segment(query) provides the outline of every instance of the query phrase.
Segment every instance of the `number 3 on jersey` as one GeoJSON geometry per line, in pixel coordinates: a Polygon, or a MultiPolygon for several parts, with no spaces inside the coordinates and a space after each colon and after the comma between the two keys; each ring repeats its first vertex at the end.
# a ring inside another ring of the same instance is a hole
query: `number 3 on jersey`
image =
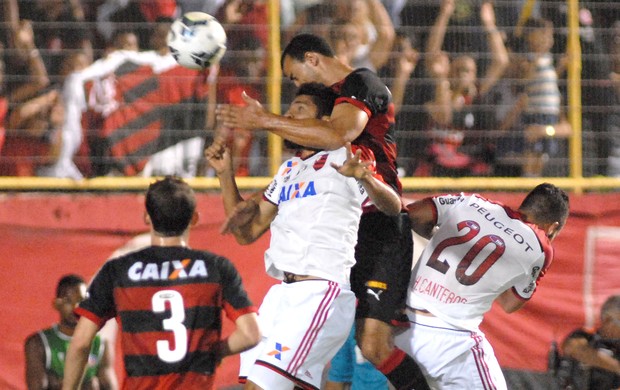
{"type": "MultiPolygon", "coordinates": [[[[480,237],[462,258],[459,263],[455,272],[456,279],[463,285],[472,285],[478,282],[481,278],[489,269],[504,253],[506,248],[505,243],[501,237],[492,234],[480,237]],[[468,274],[466,272],[473,261],[476,257],[487,245],[494,245],[493,249],[474,271],[468,274]]],[[[472,240],[480,233],[480,225],[474,221],[467,220],[458,223],[457,226],[458,231],[465,230],[465,234],[461,236],[444,239],[435,248],[428,260],[426,265],[444,274],[451,268],[447,261],[438,260],[440,255],[447,247],[463,244],[472,240]]]]}
{"type": "Polygon", "coordinates": [[[170,349],[170,342],[166,340],[158,340],[156,344],[158,357],[162,360],[168,363],[172,363],[177,362],[183,359],[187,353],[187,333],[186,328],[183,324],[185,317],[185,311],[183,297],[179,292],[172,290],[163,290],[154,294],[152,298],[152,310],[156,313],[163,313],[166,308],[166,301],[170,306],[171,316],[163,321],[163,329],[173,332],[174,340],[174,349],[170,349]]]}

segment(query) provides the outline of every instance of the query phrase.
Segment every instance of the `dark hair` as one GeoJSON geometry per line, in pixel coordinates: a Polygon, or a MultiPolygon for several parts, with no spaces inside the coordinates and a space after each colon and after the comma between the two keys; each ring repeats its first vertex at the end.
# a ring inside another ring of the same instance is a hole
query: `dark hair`
{"type": "Polygon", "coordinates": [[[553,28],[553,24],[550,20],[542,18],[530,18],[524,23],[523,27],[525,32],[528,33],[537,30],[545,28],[553,28]]]}
{"type": "Polygon", "coordinates": [[[317,119],[327,115],[330,115],[334,107],[335,101],[338,96],[331,88],[319,83],[303,83],[296,92],[296,96],[305,95],[310,96],[317,109],[317,119]]]}
{"type": "Polygon", "coordinates": [[[289,56],[293,59],[302,62],[306,53],[309,52],[314,52],[329,57],[334,57],[335,54],[330,46],[325,39],[313,34],[305,33],[294,36],[285,48],[281,57],[281,68],[283,68],[285,56],[289,56]]]}
{"type": "Polygon", "coordinates": [[[608,297],[601,307],[601,319],[605,320],[604,319],[613,312],[620,312],[620,295],[613,295],[609,297],[608,297]]]}
{"type": "Polygon", "coordinates": [[[62,297],[66,294],[69,289],[80,285],[85,283],[84,279],[80,276],[76,274],[68,274],[60,278],[58,282],[56,289],[56,297],[58,298],[62,297]]]}
{"type": "Polygon", "coordinates": [[[519,209],[525,211],[531,214],[537,224],[550,224],[555,222],[559,222],[559,229],[563,228],[569,213],[569,197],[563,190],[550,183],[544,183],[537,186],[531,191],[528,194],[521,204],[519,209]]]}
{"type": "MultiPolygon", "coordinates": [[[[330,115],[334,107],[335,101],[338,96],[331,88],[319,83],[303,83],[298,89],[295,96],[301,96],[299,95],[309,96],[317,109],[316,118],[321,119],[323,116],[330,115]]],[[[287,149],[296,150],[302,149],[319,151],[320,149],[304,146],[302,146],[286,139],[282,142],[287,149]]]]}
{"type": "Polygon", "coordinates": [[[167,237],[180,236],[188,227],[192,219],[196,206],[195,194],[189,185],[181,179],[170,176],[164,178],[155,182],[150,185],[146,194],[145,201],[146,210],[150,218],[154,230],[158,233],[167,237]]]}

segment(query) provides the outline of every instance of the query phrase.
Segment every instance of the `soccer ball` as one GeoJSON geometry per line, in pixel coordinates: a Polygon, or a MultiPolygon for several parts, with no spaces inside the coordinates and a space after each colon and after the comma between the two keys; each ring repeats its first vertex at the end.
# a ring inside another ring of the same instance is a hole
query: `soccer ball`
{"type": "Polygon", "coordinates": [[[200,70],[216,64],[220,61],[226,50],[226,43],[227,39],[225,30],[215,17],[203,12],[188,12],[173,22],[167,37],[167,43],[172,55],[180,65],[188,68],[200,70]]]}

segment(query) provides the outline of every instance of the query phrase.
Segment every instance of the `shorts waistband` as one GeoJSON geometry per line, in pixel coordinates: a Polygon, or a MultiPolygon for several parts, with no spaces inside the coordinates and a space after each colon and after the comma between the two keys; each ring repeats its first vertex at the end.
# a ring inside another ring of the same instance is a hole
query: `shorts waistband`
{"type": "Polygon", "coordinates": [[[417,323],[430,326],[446,328],[451,329],[455,329],[454,327],[443,320],[437,317],[428,311],[423,309],[415,309],[407,306],[407,314],[409,318],[412,323],[417,323]]]}
{"type": "Polygon", "coordinates": [[[283,282],[288,284],[289,283],[293,283],[305,280],[324,280],[321,278],[309,275],[301,275],[288,272],[283,272],[283,282]]]}

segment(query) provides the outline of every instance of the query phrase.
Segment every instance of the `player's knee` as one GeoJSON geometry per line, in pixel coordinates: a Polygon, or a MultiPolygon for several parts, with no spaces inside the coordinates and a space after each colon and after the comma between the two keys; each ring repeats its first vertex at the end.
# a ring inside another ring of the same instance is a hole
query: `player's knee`
{"type": "Polygon", "coordinates": [[[366,334],[361,337],[358,341],[358,346],[360,349],[363,357],[374,365],[376,366],[385,360],[390,355],[391,349],[390,343],[386,340],[380,337],[367,337],[371,335],[366,334]]]}

